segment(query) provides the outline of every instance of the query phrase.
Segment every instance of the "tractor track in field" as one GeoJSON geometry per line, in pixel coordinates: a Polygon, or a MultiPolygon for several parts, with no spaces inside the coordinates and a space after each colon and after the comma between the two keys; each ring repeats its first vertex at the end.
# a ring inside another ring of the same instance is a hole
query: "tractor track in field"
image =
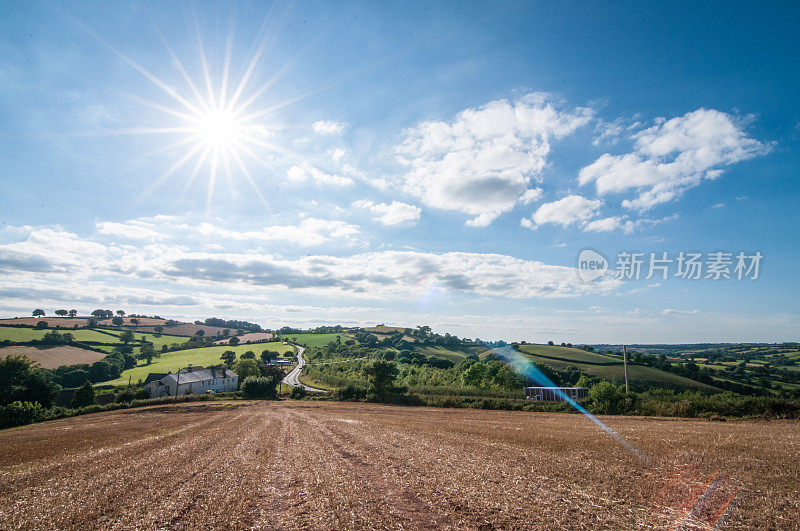
{"type": "Polygon", "coordinates": [[[645,465],[580,415],[437,409],[309,401],[180,404],[95,414],[0,431],[0,520],[4,529],[252,529],[349,529],[634,528],[709,528],[720,521],[733,528],[798,528],[800,477],[800,422],[791,421],[711,423],[706,421],[608,417],[603,420],[653,459],[645,465]]]}

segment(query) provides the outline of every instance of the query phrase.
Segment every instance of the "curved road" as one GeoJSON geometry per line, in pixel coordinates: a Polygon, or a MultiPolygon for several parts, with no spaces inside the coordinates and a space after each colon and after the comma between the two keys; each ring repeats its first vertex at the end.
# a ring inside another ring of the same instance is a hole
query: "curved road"
{"type": "Polygon", "coordinates": [[[298,350],[297,357],[298,359],[298,363],[294,369],[282,380],[283,383],[292,387],[303,387],[306,391],[311,392],[323,393],[326,391],[323,390],[307,386],[303,384],[299,381],[299,377],[303,368],[306,364],[303,354],[305,349],[297,344],[298,350]]]}

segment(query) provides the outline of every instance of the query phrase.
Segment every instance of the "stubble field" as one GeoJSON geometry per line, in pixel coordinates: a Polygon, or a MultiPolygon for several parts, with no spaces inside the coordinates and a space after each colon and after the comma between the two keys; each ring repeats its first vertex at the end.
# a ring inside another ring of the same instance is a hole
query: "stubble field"
{"type": "Polygon", "coordinates": [[[362,404],[288,401],[179,404],[97,414],[0,431],[0,520],[5,528],[337,528],[631,528],[643,526],[659,528],[797,528],[800,511],[800,423],[793,421],[716,422],[610,417],[602,419],[648,458],[640,460],[581,415],[412,408],[362,404]]]}

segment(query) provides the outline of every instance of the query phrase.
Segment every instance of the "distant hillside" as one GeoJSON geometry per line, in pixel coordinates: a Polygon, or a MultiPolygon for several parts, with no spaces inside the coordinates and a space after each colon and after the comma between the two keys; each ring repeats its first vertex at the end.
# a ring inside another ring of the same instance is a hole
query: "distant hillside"
{"type": "MultiPolygon", "coordinates": [[[[624,383],[624,368],[622,360],[618,358],[598,353],[590,352],[575,348],[543,345],[518,345],[518,350],[524,354],[532,361],[538,365],[546,365],[557,371],[564,371],[571,367],[575,367],[584,373],[620,384],[624,383]]],[[[633,389],[647,389],[653,387],[657,387],[681,390],[686,389],[694,390],[719,391],[715,387],[672,373],[651,367],[629,364],[628,369],[629,382],[633,389]]]]}

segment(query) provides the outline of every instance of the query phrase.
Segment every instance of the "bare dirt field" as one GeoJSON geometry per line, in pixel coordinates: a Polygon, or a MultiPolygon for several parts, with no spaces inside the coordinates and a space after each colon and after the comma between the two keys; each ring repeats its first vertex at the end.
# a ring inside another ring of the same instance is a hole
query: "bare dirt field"
{"type": "Polygon", "coordinates": [[[342,403],[289,402],[219,402],[160,406],[91,415],[0,431],[0,520],[5,528],[323,528],[462,529],[518,528],[535,529],[652,527],[678,529],[744,528],[797,529],[800,506],[800,423],[792,421],[715,422],[613,417],[601,419],[647,456],[647,462],[637,458],[581,415],[435,409],[342,403]]]}
{"type": "Polygon", "coordinates": [[[24,355],[36,362],[43,368],[52,369],[62,365],[70,365],[82,363],[86,363],[91,364],[104,358],[106,354],[71,346],[11,346],[0,348],[0,358],[4,358],[12,355],[24,355]]]}
{"type": "MultiPolygon", "coordinates": [[[[251,333],[246,333],[237,337],[239,337],[240,344],[258,341],[271,339],[275,336],[271,333],[263,332],[253,332],[251,333]]],[[[228,344],[229,339],[225,339],[216,341],[215,344],[219,345],[224,344],[228,344]]]]}
{"type": "Polygon", "coordinates": [[[43,321],[47,322],[49,327],[54,328],[57,326],[61,326],[63,328],[72,328],[77,324],[79,328],[85,327],[88,323],[89,318],[83,317],[77,317],[73,318],[53,316],[46,316],[44,317],[28,317],[18,318],[0,319],[0,325],[20,325],[35,326],[38,322],[43,321]]]}

